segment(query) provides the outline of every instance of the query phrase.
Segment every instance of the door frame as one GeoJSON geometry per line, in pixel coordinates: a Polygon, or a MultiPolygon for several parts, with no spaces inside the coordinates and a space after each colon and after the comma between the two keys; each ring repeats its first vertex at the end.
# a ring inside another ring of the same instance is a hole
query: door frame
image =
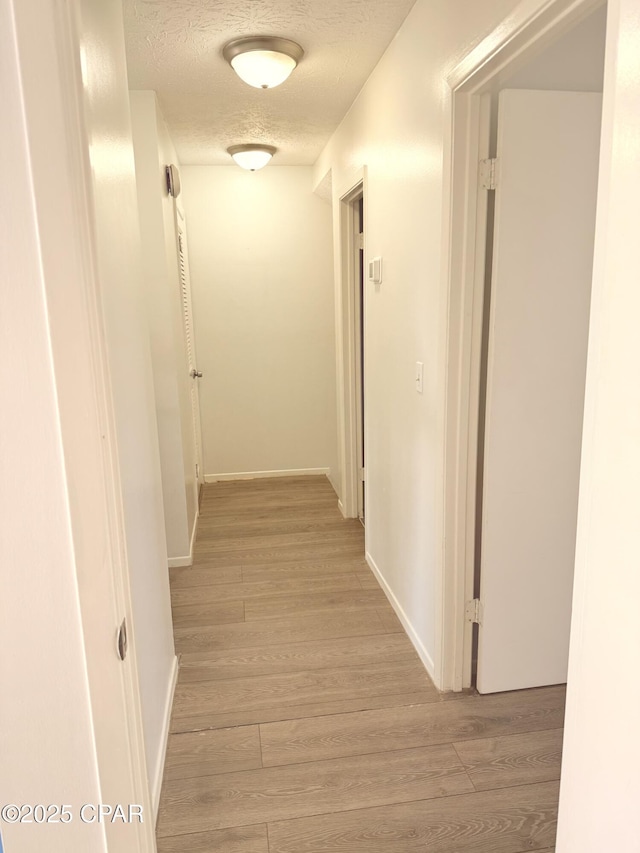
{"type": "MultiPolygon", "coordinates": [[[[358,434],[360,419],[358,398],[360,386],[358,379],[358,342],[356,328],[358,308],[358,301],[356,297],[358,248],[355,237],[358,220],[356,202],[362,195],[363,201],[363,218],[366,223],[367,178],[365,166],[350,175],[343,185],[338,197],[338,216],[340,239],[340,272],[337,304],[338,318],[338,376],[339,394],[338,398],[339,448],[342,472],[342,485],[339,506],[342,513],[346,518],[358,518],[358,457],[359,441],[358,434]]],[[[366,420],[363,405],[361,416],[365,424],[366,420]]],[[[364,257],[366,260],[366,230],[364,257]]]]}
{"type": "Polygon", "coordinates": [[[482,94],[508,74],[515,63],[520,64],[602,5],[606,0],[524,0],[514,11],[454,68],[447,79],[443,219],[448,224],[443,235],[444,314],[442,322],[446,332],[442,346],[442,358],[445,365],[442,476],[442,558],[437,587],[436,678],[440,689],[459,691],[471,686],[473,624],[466,614],[467,603],[473,599],[477,497],[478,431],[486,234],[478,172],[482,149],[482,94]]]}

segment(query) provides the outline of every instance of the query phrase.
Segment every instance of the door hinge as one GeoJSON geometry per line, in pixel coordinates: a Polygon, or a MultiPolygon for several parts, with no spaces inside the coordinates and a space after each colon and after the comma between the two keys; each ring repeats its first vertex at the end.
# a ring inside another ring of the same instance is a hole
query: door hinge
{"type": "Polygon", "coordinates": [[[365,471],[364,467],[360,468],[358,472],[360,482],[364,482],[365,480],[365,471]]]}
{"type": "Polygon", "coordinates": [[[487,190],[495,190],[497,186],[497,158],[492,158],[479,161],[479,178],[480,186],[487,190]]]}
{"type": "Polygon", "coordinates": [[[472,623],[482,624],[483,612],[483,608],[480,599],[474,599],[466,603],[465,612],[465,620],[472,623]]]}
{"type": "Polygon", "coordinates": [[[362,250],[364,250],[364,232],[363,234],[362,232],[358,234],[358,248],[362,250]]]}

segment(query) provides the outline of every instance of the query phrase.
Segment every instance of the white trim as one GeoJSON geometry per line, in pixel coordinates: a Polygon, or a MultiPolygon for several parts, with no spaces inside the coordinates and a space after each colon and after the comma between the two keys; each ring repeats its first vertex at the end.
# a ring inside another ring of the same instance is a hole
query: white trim
{"type": "Polygon", "coordinates": [[[468,685],[470,677],[470,632],[465,630],[464,608],[469,588],[473,586],[477,437],[478,375],[480,360],[477,331],[483,299],[478,291],[480,278],[476,274],[477,215],[475,174],[479,139],[478,102],[483,89],[516,59],[520,60],[532,49],[537,50],[603,3],[599,0],[523,0],[498,27],[463,59],[448,77],[443,206],[443,268],[445,299],[443,321],[446,330],[441,357],[445,368],[444,395],[444,417],[441,424],[443,453],[440,471],[442,486],[441,499],[442,558],[436,582],[436,685],[443,690],[461,690],[468,685]]]}
{"type": "Polygon", "coordinates": [[[157,763],[151,790],[151,794],[154,820],[154,824],[157,822],[164,771],[169,738],[172,709],[179,671],[179,657],[175,656],[173,662],[169,680],[168,690],[165,705],[164,718],[157,763]]]}
{"type": "Polygon", "coordinates": [[[387,583],[369,552],[365,552],[365,559],[378,581],[391,605],[402,624],[410,640],[426,669],[431,679],[435,682],[435,664],[419,637],[417,632],[391,589],[387,583]]]}
{"type": "Polygon", "coordinates": [[[347,518],[344,506],[342,502],[339,498],[338,503],[338,507],[341,513],[344,518],[347,518]]]}
{"type": "Polygon", "coordinates": [[[309,468],[307,469],[292,469],[228,473],[214,474],[205,474],[205,483],[214,483],[223,481],[246,480],[251,479],[272,478],[306,476],[328,476],[330,472],[330,468],[309,468]]]}

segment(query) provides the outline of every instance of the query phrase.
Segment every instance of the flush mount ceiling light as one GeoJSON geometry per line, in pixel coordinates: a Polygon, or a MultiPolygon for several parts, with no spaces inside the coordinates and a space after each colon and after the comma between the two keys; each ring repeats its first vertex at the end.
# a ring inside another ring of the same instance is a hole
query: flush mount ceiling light
{"type": "Polygon", "coordinates": [[[278,86],[286,80],[304,55],[302,47],[295,42],[284,38],[274,37],[250,37],[231,41],[223,48],[223,55],[241,79],[253,87],[266,89],[278,86]]]}
{"type": "Polygon", "coordinates": [[[238,165],[246,170],[255,171],[264,167],[271,159],[277,150],[275,147],[261,144],[242,144],[229,147],[227,151],[238,165]]]}

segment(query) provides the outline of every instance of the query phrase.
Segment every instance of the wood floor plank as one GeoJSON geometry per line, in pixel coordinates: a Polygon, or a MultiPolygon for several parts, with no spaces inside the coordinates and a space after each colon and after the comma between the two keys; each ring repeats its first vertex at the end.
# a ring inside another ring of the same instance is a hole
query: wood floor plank
{"type": "Polygon", "coordinates": [[[273,768],[167,782],[164,786],[158,836],[187,830],[198,831],[322,814],[398,802],[444,797],[472,790],[472,785],[451,745],[426,749],[408,750],[279,768],[273,768]]]}
{"type": "Polygon", "coordinates": [[[246,567],[267,563],[292,562],[301,562],[331,558],[342,560],[349,558],[353,559],[363,553],[362,543],[358,538],[346,543],[341,541],[317,542],[284,547],[268,546],[260,548],[250,547],[240,550],[232,549],[210,552],[196,548],[194,553],[197,560],[206,559],[207,565],[213,567],[227,567],[234,563],[246,567]]]}
{"type": "Polygon", "coordinates": [[[291,477],[257,478],[252,479],[219,481],[212,485],[208,485],[205,490],[205,498],[210,501],[227,498],[235,494],[253,496],[263,493],[269,496],[299,492],[306,494],[317,492],[322,494],[333,495],[334,501],[337,502],[334,490],[324,475],[292,475],[291,477]]]}
{"type": "Polygon", "coordinates": [[[244,538],[252,538],[270,534],[334,532],[345,533],[356,531],[362,536],[362,527],[358,521],[346,520],[339,516],[320,514],[315,510],[315,515],[305,514],[300,516],[297,514],[280,518],[264,513],[250,517],[240,518],[236,515],[228,515],[201,522],[198,531],[198,542],[212,540],[219,541],[224,538],[231,538],[241,532],[244,538]]]}
{"type": "Polygon", "coordinates": [[[428,853],[521,853],[548,849],[555,842],[558,796],[558,782],[508,788],[500,792],[479,793],[370,808],[308,818],[268,822],[270,853],[428,853]]]}
{"type": "Polygon", "coordinates": [[[473,740],[509,734],[550,730],[563,725],[565,688],[553,687],[512,693],[508,695],[470,696],[449,702],[386,709],[366,710],[362,712],[270,723],[261,726],[261,740],[264,766],[268,766],[328,759],[341,756],[473,740]]]}
{"type": "Polygon", "coordinates": [[[388,633],[399,632],[405,633],[402,625],[385,596],[386,607],[380,607],[378,610],[378,614],[385,629],[388,633]]]}
{"type": "Polygon", "coordinates": [[[363,557],[359,554],[346,556],[338,554],[332,557],[325,557],[321,559],[298,560],[300,559],[286,560],[281,559],[275,562],[247,565],[242,566],[242,575],[244,582],[262,582],[270,580],[275,581],[295,579],[315,578],[344,573],[352,573],[365,565],[363,557]]]}
{"type": "Polygon", "coordinates": [[[210,651],[182,654],[180,676],[182,682],[253,676],[350,666],[360,666],[376,663],[388,663],[407,659],[418,660],[415,650],[405,634],[394,633],[319,640],[226,651],[210,651]]]}
{"type": "Polygon", "coordinates": [[[312,718],[316,716],[328,716],[365,710],[425,704],[431,700],[430,696],[425,697],[424,692],[417,691],[398,694],[385,694],[330,701],[321,701],[309,704],[278,706],[253,710],[237,709],[219,714],[209,713],[199,716],[189,716],[172,720],[171,732],[187,732],[234,726],[241,726],[304,718],[312,718]]]}
{"type": "Polygon", "coordinates": [[[361,584],[364,589],[380,589],[381,587],[373,573],[369,570],[365,572],[361,570],[357,574],[361,584]]]}
{"type": "Polygon", "coordinates": [[[453,744],[468,772],[476,790],[481,791],[536,782],[559,780],[560,776],[562,749],[562,729],[535,732],[475,740],[463,743],[459,742],[453,744]]]}
{"type": "Polygon", "coordinates": [[[195,564],[191,567],[171,568],[170,573],[170,582],[172,591],[177,589],[188,588],[198,588],[210,585],[223,585],[242,582],[242,570],[240,565],[224,567],[211,567],[200,564],[195,564]]]}
{"type": "Polygon", "coordinates": [[[364,553],[364,538],[361,530],[350,528],[343,529],[335,528],[291,533],[265,533],[260,536],[248,537],[244,535],[244,528],[239,536],[237,531],[231,536],[216,535],[210,538],[200,537],[196,543],[195,553],[208,555],[233,549],[239,553],[250,552],[260,549],[285,549],[302,546],[308,547],[330,543],[340,543],[346,546],[355,545],[364,553]]]}
{"type": "Polygon", "coordinates": [[[307,593],[294,595],[270,596],[248,600],[245,605],[245,620],[250,621],[277,618],[283,618],[294,614],[332,612],[348,610],[357,610],[361,612],[378,608],[385,605],[388,601],[380,589],[366,590],[358,589],[344,591],[307,593]]]}
{"type": "Polygon", "coordinates": [[[253,722],[276,719],[291,719],[290,709],[296,709],[296,717],[302,712],[311,717],[317,710],[328,703],[339,709],[340,703],[386,695],[399,695],[406,691],[406,685],[411,684],[413,697],[422,697],[423,703],[440,702],[440,695],[431,683],[420,662],[412,659],[387,663],[380,663],[335,669],[326,669],[214,681],[186,682],[179,680],[175,696],[172,723],[175,731],[182,730],[181,721],[188,720],[190,725],[196,718],[200,728],[207,719],[210,725],[221,725],[220,720],[231,720],[230,724],[246,724],[249,720],[253,722]]]}
{"type": "Polygon", "coordinates": [[[257,726],[244,726],[235,728],[212,730],[170,735],[167,752],[164,780],[171,780],[256,769],[262,767],[259,731],[257,726]]]}
{"type": "Polygon", "coordinates": [[[387,633],[376,611],[365,611],[361,613],[314,614],[289,617],[279,620],[274,619],[217,626],[185,629],[176,627],[174,634],[177,650],[181,652],[192,652],[210,650],[257,647],[316,639],[332,639],[342,637],[387,633]]]}
{"type": "Polygon", "coordinates": [[[173,606],[237,600],[247,600],[272,596],[283,596],[322,593],[334,593],[349,590],[362,590],[356,573],[347,572],[324,577],[290,578],[243,583],[218,584],[205,586],[176,588],[172,589],[171,599],[173,606]]]}
{"type": "Polygon", "coordinates": [[[269,853],[266,823],[261,825],[237,827],[201,833],[192,833],[174,836],[158,838],[157,853],[269,853]]]}
{"type": "Polygon", "coordinates": [[[334,499],[325,494],[317,493],[306,493],[302,491],[297,492],[286,492],[270,495],[266,493],[254,496],[237,495],[219,499],[214,502],[207,502],[205,509],[215,509],[216,503],[220,505],[224,500],[224,506],[226,511],[238,510],[246,514],[256,511],[266,510],[275,515],[293,514],[300,509],[312,506],[318,510],[324,510],[327,515],[336,513],[337,509],[334,499]]]}
{"type": "Polygon", "coordinates": [[[326,495],[322,494],[317,495],[323,500],[316,502],[307,502],[303,504],[295,501],[295,493],[292,492],[287,496],[294,499],[290,507],[278,508],[274,509],[265,502],[258,504],[254,501],[252,506],[248,506],[239,495],[216,499],[207,499],[202,502],[201,510],[202,522],[205,527],[209,524],[213,526],[228,519],[246,519],[251,520],[269,517],[277,519],[287,517],[302,518],[306,517],[315,518],[323,517],[334,521],[346,521],[339,510],[336,500],[326,500],[326,495]]]}
{"type": "Polygon", "coordinates": [[[242,623],[245,619],[245,609],[243,600],[230,600],[232,601],[206,602],[196,604],[172,606],[174,628],[185,629],[197,627],[235,623],[242,623]]]}

